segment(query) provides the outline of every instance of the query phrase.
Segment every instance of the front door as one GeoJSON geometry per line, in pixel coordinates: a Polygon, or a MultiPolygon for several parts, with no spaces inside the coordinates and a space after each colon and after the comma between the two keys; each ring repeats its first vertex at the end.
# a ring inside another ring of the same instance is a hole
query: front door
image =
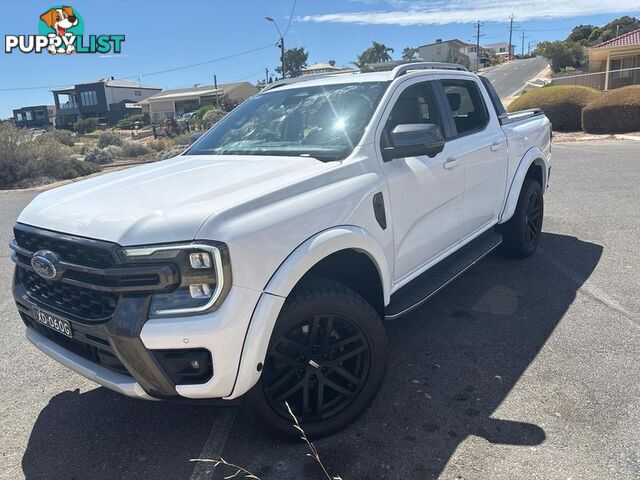
{"type": "MultiPolygon", "coordinates": [[[[443,151],[432,158],[425,155],[403,158],[397,158],[384,162],[382,167],[388,181],[395,250],[394,284],[405,283],[425,264],[462,238],[462,226],[464,222],[463,202],[465,174],[455,143],[446,142],[443,151]]],[[[432,82],[408,82],[394,94],[383,120],[383,127],[379,133],[379,143],[381,152],[390,147],[390,133],[397,125],[423,123],[437,124],[443,131],[443,124],[432,82]]]]}

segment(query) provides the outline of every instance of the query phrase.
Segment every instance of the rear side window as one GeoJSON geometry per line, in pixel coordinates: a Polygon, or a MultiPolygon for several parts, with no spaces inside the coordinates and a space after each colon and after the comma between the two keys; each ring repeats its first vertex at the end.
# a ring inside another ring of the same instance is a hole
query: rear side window
{"type": "Polygon", "coordinates": [[[467,134],[484,129],[487,124],[489,119],[485,104],[476,83],[472,81],[460,80],[444,80],[441,82],[454,122],[458,136],[467,134]]]}

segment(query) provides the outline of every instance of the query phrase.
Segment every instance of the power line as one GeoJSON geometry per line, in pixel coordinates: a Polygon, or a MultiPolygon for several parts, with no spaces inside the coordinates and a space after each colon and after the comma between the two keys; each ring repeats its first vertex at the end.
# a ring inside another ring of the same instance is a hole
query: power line
{"type": "MultiPolygon", "coordinates": [[[[185,65],[162,70],[124,77],[118,77],[121,79],[140,79],[138,78],[163,74],[192,68],[238,57],[273,47],[273,44],[269,44],[263,46],[229,55],[208,60],[192,64],[185,65]]],[[[69,86],[69,83],[65,84],[49,85],[42,86],[26,87],[20,87],[0,88],[1,92],[12,91],[43,90],[48,90],[56,88],[61,88],[69,86]]]]}
{"type": "Polygon", "coordinates": [[[291,13],[289,17],[288,23],[284,33],[283,37],[286,37],[290,27],[295,10],[297,2],[297,0],[294,0],[293,3],[291,13]]]}

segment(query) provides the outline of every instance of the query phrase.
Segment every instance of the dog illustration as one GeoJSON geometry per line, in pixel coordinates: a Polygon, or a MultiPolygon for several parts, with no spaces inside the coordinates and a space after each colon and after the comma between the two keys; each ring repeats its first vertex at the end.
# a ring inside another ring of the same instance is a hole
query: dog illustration
{"type": "MultiPolygon", "coordinates": [[[[63,6],[59,8],[53,8],[42,14],[40,18],[44,23],[55,31],[55,34],[49,34],[49,38],[57,36],[62,38],[68,37],[67,30],[77,25],[79,21],[75,15],[71,6],[63,6]]],[[[63,42],[54,42],[48,47],[48,51],[53,54],[60,53],[65,53],[69,54],[75,51],[74,45],[63,42]],[[62,47],[57,48],[56,44],[62,47]]]]}

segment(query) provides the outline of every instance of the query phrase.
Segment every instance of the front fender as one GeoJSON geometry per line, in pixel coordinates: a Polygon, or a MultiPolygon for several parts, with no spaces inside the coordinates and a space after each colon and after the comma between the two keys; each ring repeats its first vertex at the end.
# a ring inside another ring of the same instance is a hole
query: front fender
{"type": "Polygon", "coordinates": [[[528,150],[519,163],[510,185],[503,209],[500,218],[499,223],[503,223],[509,220],[513,215],[515,211],[521,189],[528,170],[533,163],[541,166],[543,171],[543,184],[542,186],[543,192],[546,191],[548,180],[548,174],[549,158],[539,147],[533,147],[528,150]]]}
{"type": "Polygon", "coordinates": [[[341,250],[352,249],[368,255],[377,267],[382,284],[385,305],[389,303],[391,283],[390,270],[384,251],[375,239],[364,229],[354,226],[340,226],[323,231],[305,241],[288,256],[268,282],[255,308],[245,336],[237,378],[232,392],[228,399],[236,398],[244,394],[256,384],[260,376],[260,367],[264,362],[271,335],[281,309],[287,297],[294,287],[310,269],[324,258],[341,250]]]}

